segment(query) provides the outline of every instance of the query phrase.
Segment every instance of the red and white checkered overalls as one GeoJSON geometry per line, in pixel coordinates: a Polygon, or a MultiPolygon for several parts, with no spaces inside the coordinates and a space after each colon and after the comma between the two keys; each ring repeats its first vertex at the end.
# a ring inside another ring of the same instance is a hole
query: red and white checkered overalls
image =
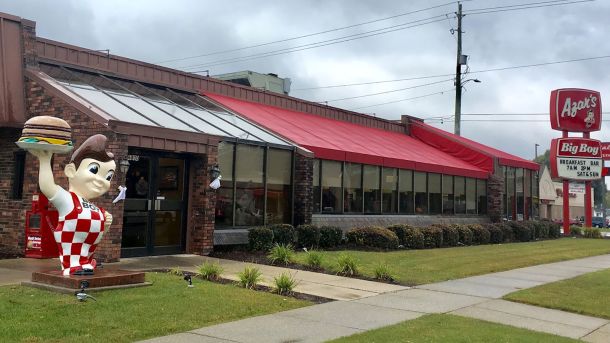
{"type": "Polygon", "coordinates": [[[57,242],[60,254],[59,258],[62,265],[63,275],[67,276],[75,271],[83,269],[95,269],[96,265],[96,260],[91,258],[98,244],[101,240],[104,232],[105,213],[103,209],[99,208],[72,192],[70,192],[73,204],[73,209],[67,215],[59,217],[58,224],[54,232],[55,241],[57,242]]]}

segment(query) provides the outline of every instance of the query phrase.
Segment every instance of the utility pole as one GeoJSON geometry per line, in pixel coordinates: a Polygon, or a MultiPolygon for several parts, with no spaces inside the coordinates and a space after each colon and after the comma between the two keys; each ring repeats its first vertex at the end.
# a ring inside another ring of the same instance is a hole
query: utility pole
{"type": "Polygon", "coordinates": [[[454,125],[455,123],[454,133],[459,136],[460,135],[461,115],[461,103],[462,89],[461,76],[462,54],[462,4],[458,1],[457,24],[457,55],[456,68],[455,85],[456,89],[455,100],[455,116],[454,125]]]}

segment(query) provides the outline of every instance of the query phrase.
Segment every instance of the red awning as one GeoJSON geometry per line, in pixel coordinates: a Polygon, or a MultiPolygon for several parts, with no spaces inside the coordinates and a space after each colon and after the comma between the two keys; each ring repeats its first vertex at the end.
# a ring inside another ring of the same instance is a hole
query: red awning
{"type": "Polygon", "coordinates": [[[476,142],[431,126],[422,122],[411,121],[410,130],[412,136],[416,137],[440,150],[457,157],[472,164],[493,173],[493,158],[498,158],[499,165],[522,168],[539,171],[540,165],[536,163],[504,152],[476,142]]]}
{"type": "Polygon", "coordinates": [[[313,151],[317,158],[392,167],[479,178],[487,178],[488,172],[405,134],[367,127],[351,123],[326,118],[319,116],[246,101],[219,95],[206,93],[205,95],[232,110],[309,150],[313,151]]]}

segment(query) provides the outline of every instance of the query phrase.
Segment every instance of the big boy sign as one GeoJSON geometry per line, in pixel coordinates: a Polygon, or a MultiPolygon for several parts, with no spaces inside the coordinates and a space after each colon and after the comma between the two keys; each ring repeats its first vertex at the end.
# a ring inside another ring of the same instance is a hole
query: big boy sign
{"type": "Polygon", "coordinates": [[[575,132],[589,132],[601,130],[601,100],[600,93],[596,91],[583,89],[570,89],[558,89],[551,92],[550,107],[550,116],[552,128],[556,130],[575,132]]]}
{"type": "Polygon", "coordinates": [[[603,165],[601,141],[584,138],[558,138],[551,141],[551,155],[550,159],[551,165],[551,177],[558,177],[573,180],[594,180],[602,177],[602,169],[603,165]]]}

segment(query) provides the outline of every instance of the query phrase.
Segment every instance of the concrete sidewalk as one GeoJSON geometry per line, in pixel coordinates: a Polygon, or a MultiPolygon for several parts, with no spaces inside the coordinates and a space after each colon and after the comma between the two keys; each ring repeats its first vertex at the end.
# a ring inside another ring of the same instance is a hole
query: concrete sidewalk
{"type": "MultiPolygon", "coordinates": [[[[261,270],[263,277],[262,285],[273,286],[273,278],[284,272],[290,273],[298,283],[295,288],[296,292],[313,295],[334,300],[354,300],[389,292],[407,289],[409,287],[350,278],[334,275],[295,270],[286,268],[248,263],[230,260],[226,260],[196,255],[181,254],[177,255],[154,256],[133,258],[124,258],[118,263],[103,264],[106,269],[122,269],[144,271],[150,270],[178,268],[184,271],[195,272],[198,266],[205,262],[213,262],[218,263],[224,268],[223,277],[232,280],[237,280],[237,273],[242,271],[247,265],[253,265],[261,270]]],[[[26,281],[30,281],[32,271],[55,270],[60,268],[58,259],[41,260],[37,259],[11,259],[9,260],[0,260],[0,285],[7,284],[16,284],[26,281]]]]}
{"type": "Polygon", "coordinates": [[[410,320],[431,313],[447,313],[479,319],[592,342],[610,342],[610,321],[603,319],[500,300],[502,296],[517,290],[575,277],[590,272],[610,268],[610,254],[580,259],[516,269],[508,271],[419,286],[356,299],[349,301],[338,301],[207,327],[179,334],[152,339],[145,342],[320,342],[410,320]]]}

